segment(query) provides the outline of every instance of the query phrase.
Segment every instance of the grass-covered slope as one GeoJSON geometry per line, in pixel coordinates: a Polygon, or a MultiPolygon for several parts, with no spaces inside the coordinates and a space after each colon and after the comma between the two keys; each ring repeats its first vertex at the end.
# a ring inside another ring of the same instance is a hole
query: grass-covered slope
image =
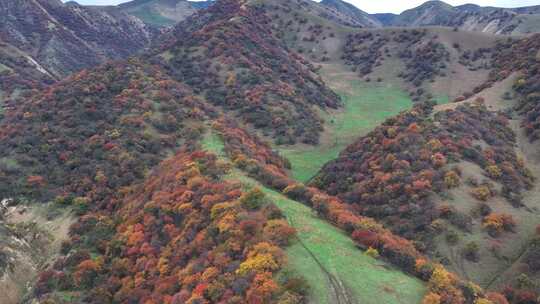
{"type": "MultiPolygon", "coordinates": [[[[311,208],[280,193],[266,187],[240,170],[234,169],[225,178],[231,181],[237,181],[247,188],[259,187],[270,198],[283,213],[290,225],[297,230],[297,237],[286,250],[289,263],[286,269],[299,273],[309,274],[304,277],[309,287],[309,302],[321,304],[326,303],[419,303],[425,293],[425,287],[422,282],[361,251],[351,238],[337,228],[318,216],[311,208]]],[[[203,138],[202,147],[207,150],[226,159],[223,142],[220,136],[214,132],[210,132],[203,138]]]]}
{"type": "Polygon", "coordinates": [[[418,242],[413,243],[394,234],[372,219],[360,215],[352,208],[338,198],[312,187],[307,187],[285,175],[286,162],[282,162],[276,152],[272,151],[267,143],[262,142],[255,135],[240,129],[234,122],[222,120],[212,125],[224,141],[225,153],[235,166],[265,186],[280,192],[290,199],[302,203],[316,211],[319,216],[351,236],[359,247],[366,251],[370,255],[380,255],[384,260],[421,279],[429,282],[428,287],[429,291],[424,298],[425,303],[436,301],[443,303],[475,303],[490,300],[497,302],[502,296],[496,293],[486,293],[479,287],[473,283],[462,280],[453,274],[448,272],[442,265],[424,256],[418,249],[423,251],[424,247],[418,242]]]}
{"type": "Polygon", "coordinates": [[[311,182],[315,186],[337,195],[351,204],[356,212],[376,218],[397,233],[418,241],[417,245],[427,252],[429,256],[446,264],[452,270],[484,287],[492,287],[492,281],[522,253],[521,248],[529,243],[536,222],[540,219],[534,210],[535,204],[523,199],[534,184],[534,180],[519,152],[514,150],[516,139],[507,117],[487,111],[483,106],[468,105],[426,116],[418,106],[411,111],[391,119],[343,151],[337,159],[327,164],[311,182]]]}
{"type": "Polygon", "coordinates": [[[326,82],[331,82],[325,75],[324,66],[331,65],[344,71],[353,71],[358,77],[368,81],[394,84],[407,91],[414,100],[423,99],[448,99],[452,100],[461,96],[486,80],[488,74],[484,69],[484,62],[479,62],[479,66],[468,66],[466,58],[489,56],[483,51],[490,49],[499,36],[484,33],[460,31],[454,31],[450,28],[438,27],[416,28],[355,28],[343,25],[324,18],[314,9],[300,5],[295,1],[273,0],[274,5],[267,8],[267,14],[272,17],[272,28],[274,35],[284,41],[290,49],[294,50],[315,64],[323,66],[322,76],[326,82]],[[395,79],[397,75],[402,79],[395,79]]]}
{"type": "Polygon", "coordinates": [[[328,110],[321,115],[324,119],[323,131],[316,149],[308,145],[297,144],[275,147],[291,161],[292,176],[301,181],[308,181],[324,163],[333,159],[359,136],[366,134],[387,118],[411,107],[413,102],[430,100],[443,104],[464,96],[471,96],[473,89],[487,79],[490,55],[489,50],[496,39],[488,34],[457,32],[444,28],[404,29],[359,29],[326,20],[314,9],[295,2],[275,1],[265,8],[267,15],[272,16],[272,31],[275,36],[285,42],[288,47],[314,63],[326,84],[341,96],[344,106],[336,111],[328,110]],[[470,62],[471,58],[475,59],[474,64],[470,62]]]}
{"type": "MultiPolygon", "coordinates": [[[[311,288],[310,293],[317,303],[333,303],[332,298],[348,298],[353,303],[420,303],[426,291],[425,285],[419,280],[408,275],[388,264],[372,257],[359,249],[351,238],[335,227],[321,218],[310,208],[279,193],[263,187],[263,191],[267,194],[283,212],[292,227],[297,229],[298,240],[291,245],[286,251],[289,257],[289,267],[296,273],[307,273],[306,280],[311,288]]],[[[230,178],[237,178],[245,184],[262,187],[259,183],[250,178],[234,175],[230,178]]]]}
{"type": "Polygon", "coordinates": [[[327,112],[321,114],[325,121],[325,129],[316,148],[306,145],[298,145],[281,147],[277,148],[291,163],[293,177],[299,181],[306,182],[318,172],[326,162],[336,158],[341,151],[358,137],[370,131],[389,117],[397,114],[401,111],[409,109],[412,103],[407,94],[398,88],[381,85],[374,85],[357,80],[344,78],[334,81],[339,82],[342,87],[337,89],[343,102],[343,106],[340,110],[327,112]]]}
{"type": "MultiPolygon", "coordinates": [[[[486,97],[486,103],[511,114],[510,126],[516,134],[516,149],[519,156],[537,178],[540,173],[540,160],[538,142],[538,126],[537,119],[539,111],[537,105],[539,88],[538,73],[540,58],[537,51],[540,41],[538,35],[533,35],[526,38],[500,41],[493,50],[492,61],[494,68],[491,72],[489,80],[478,89],[477,97],[486,97]],[[497,92],[497,98],[490,92],[497,92]]],[[[504,251],[508,246],[503,247],[502,254],[498,252],[497,256],[504,259],[496,262],[496,272],[489,282],[490,286],[495,287],[507,286],[507,296],[514,302],[530,300],[537,297],[540,292],[540,286],[536,283],[540,277],[540,269],[536,263],[540,251],[538,246],[540,217],[538,199],[539,180],[535,179],[533,189],[524,193],[521,202],[525,208],[513,208],[506,211],[519,221],[514,235],[508,236],[502,240],[503,244],[513,244],[514,250],[504,251]]],[[[501,207],[496,199],[490,201],[490,206],[495,209],[501,207]]]]}
{"type": "Polygon", "coordinates": [[[177,23],[186,19],[200,9],[208,6],[214,2],[212,1],[206,1],[196,2],[184,0],[147,0],[143,1],[135,0],[120,4],[118,7],[121,11],[134,16],[140,19],[145,23],[157,27],[168,27],[173,26],[177,23]]]}
{"type": "MultiPolygon", "coordinates": [[[[531,141],[537,140],[540,136],[538,130],[540,126],[537,119],[540,115],[540,108],[537,103],[540,99],[540,82],[539,78],[540,60],[540,33],[523,39],[500,41],[495,48],[493,58],[493,64],[494,68],[490,75],[490,80],[480,86],[478,90],[492,86],[494,82],[503,80],[514,72],[521,72],[513,87],[517,96],[519,101],[515,108],[522,114],[524,119],[523,126],[531,141]]],[[[511,99],[513,92],[507,92],[507,99],[511,99]]]]}

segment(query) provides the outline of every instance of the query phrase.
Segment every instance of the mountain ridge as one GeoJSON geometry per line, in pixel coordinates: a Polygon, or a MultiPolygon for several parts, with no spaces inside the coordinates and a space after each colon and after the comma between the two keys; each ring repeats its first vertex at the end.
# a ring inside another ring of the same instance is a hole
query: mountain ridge
{"type": "MultiPolygon", "coordinates": [[[[0,82],[10,78],[18,64],[26,62],[20,78],[29,77],[28,90],[4,103],[0,123],[0,245],[0,273],[0,290],[28,266],[39,270],[39,276],[25,275],[16,296],[26,294],[23,302],[84,303],[224,303],[239,304],[376,303],[472,304],[537,304],[534,282],[540,275],[534,227],[537,217],[534,185],[540,185],[529,168],[532,158],[523,158],[524,147],[534,153],[534,140],[540,138],[538,118],[538,36],[508,37],[443,27],[387,28],[366,23],[365,14],[346,15],[337,0],[325,2],[339,9],[304,0],[222,0],[190,15],[173,27],[156,29],[160,35],[138,54],[120,44],[128,33],[106,34],[95,24],[100,16],[113,23],[121,17],[151,26],[115,7],[87,7],[44,0],[28,0],[29,5],[39,3],[30,13],[39,16],[39,32],[47,40],[60,30],[76,35],[65,40],[89,37],[83,46],[120,37],[106,48],[96,47],[100,60],[66,77],[55,76],[26,53],[41,51],[41,39],[32,40],[20,9],[7,24],[22,33],[25,41],[10,40],[1,44],[0,82]],[[59,232],[28,220],[24,213],[46,212],[39,220],[55,226],[63,213],[71,217],[59,232]],[[311,180],[291,176],[305,163],[324,166],[311,180]],[[319,232],[331,226],[348,242],[331,243],[319,232]],[[344,248],[363,264],[334,254],[344,248]],[[504,265],[506,275],[495,285],[491,284],[504,265]],[[520,244],[527,250],[517,258],[513,255],[520,244]],[[43,255],[25,264],[28,255],[37,252],[43,255]],[[47,241],[45,232],[52,231],[58,239],[47,241]],[[515,111],[510,108],[513,98],[520,101],[515,111]],[[291,206],[303,204],[301,214],[291,206]],[[301,156],[286,159],[291,151],[301,156]],[[401,282],[387,280],[397,274],[401,282]],[[522,124],[528,138],[519,133],[522,124]],[[29,246],[16,246],[22,239],[29,246]]],[[[440,3],[427,3],[425,21],[450,7],[440,3]]],[[[143,0],[132,4],[137,8],[157,1],[143,0]]],[[[176,7],[177,0],[159,1],[176,7]]]]}
{"type": "Polygon", "coordinates": [[[540,20],[540,11],[538,6],[511,8],[485,7],[474,4],[467,4],[456,6],[452,6],[442,1],[428,1],[415,8],[408,9],[399,14],[373,14],[372,16],[378,19],[384,26],[405,26],[409,27],[422,26],[449,26],[464,30],[500,34],[520,34],[540,31],[535,21],[540,20]]]}
{"type": "Polygon", "coordinates": [[[391,27],[447,26],[470,31],[477,31],[498,34],[521,34],[540,31],[537,20],[540,20],[540,6],[534,6],[511,8],[485,7],[474,4],[468,4],[453,6],[443,1],[437,0],[427,1],[416,7],[408,9],[399,14],[385,13],[368,14],[352,4],[342,0],[322,0],[320,4],[331,8],[345,15],[349,16],[364,26],[375,28],[384,26],[391,27]]]}
{"type": "Polygon", "coordinates": [[[340,0],[322,0],[319,4],[332,8],[341,13],[351,17],[354,20],[360,24],[364,25],[366,27],[379,27],[383,25],[380,22],[371,16],[367,13],[361,10],[355,6],[347,2],[340,0]]]}
{"type": "Polygon", "coordinates": [[[102,7],[82,6],[75,3],[64,3],[52,0],[5,0],[0,4],[0,40],[4,46],[0,46],[5,54],[0,61],[2,65],[9,68],[2,70],[2,99],[18,96],[20,92],[54,82],[82,69],[95,66],[108,60],[125,58],[147,47],[159,33],[156,29],[149,27],[137,18],[124,13],[113,7],[102,7]]]}

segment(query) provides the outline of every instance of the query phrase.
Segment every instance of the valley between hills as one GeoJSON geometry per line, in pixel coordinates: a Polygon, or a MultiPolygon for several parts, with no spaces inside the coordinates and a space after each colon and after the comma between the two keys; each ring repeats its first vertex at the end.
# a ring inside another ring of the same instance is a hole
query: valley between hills
{"type": "Polygon", "coordinates": [[[195,2],[180,0],[137,0],[116,6],[88,6],[51,0],[0,0],[0,129],[0,303],[137,303],[204,304],[208,303],[351,304],[540,304],[540,22],[539,6],[509,9],[466,5],[455,7],[433,0],[400,14],[368,14],[342,0],[224,0],[195,2]]]}

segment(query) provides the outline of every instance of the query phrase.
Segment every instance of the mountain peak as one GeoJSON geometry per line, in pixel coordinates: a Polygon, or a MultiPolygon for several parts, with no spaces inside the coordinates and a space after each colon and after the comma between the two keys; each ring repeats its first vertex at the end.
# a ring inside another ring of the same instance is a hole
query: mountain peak
{"type": "Polygon", "coordinates": [[[443,1],[437,0],[431,0],[423,3],[420,7],[424,6],[428,6],[445,7],[451,7],[453,6],[443,1]]]}
{"type": "Polygon", "coordinates": [[[529,32],[537,28],[538,21],[540,18],[540,9],[532,7],[512,9],[492,7],[484,7],[474,4],[466,4],[455,7],[443,1],[428,1],[417,7],[407,10],[396,16],[385,14],[376,14],[372,16],[376,18],[386,26],[407,26],[411,27],[428,26],[442,26],[453,27],[465,30],[497,34],[524,33],[529,32]],[[526,14],[530,16],[522,16],[526,14]]]}
{"type": "Polygon", "coordinates": [[[453,6],[445,2],[437,0],[433,0],[425,2],[424,3],[417,7],[412,9],[407,10],[403,13],[410,11],[413,11],[431,9],[436,9],[453,10],[454,8],[453,6]]]}
{"type": "Polygon", "coordinates": [[[365,27],[381,27],[382,23],[375,18],[371,16],[367,13],[361,10],[352,4],[349,3],[342,0],[321,0],[320,4],[350,18],[359,24],[365,27]]]}

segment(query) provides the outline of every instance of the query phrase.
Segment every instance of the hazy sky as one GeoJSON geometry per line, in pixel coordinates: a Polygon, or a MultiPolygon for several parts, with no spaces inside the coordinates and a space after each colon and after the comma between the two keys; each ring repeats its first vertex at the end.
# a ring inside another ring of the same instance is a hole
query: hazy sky
{"type": "MultiPolygon", "coordinates": [[[[359,8],[369,13],[380,13],[384,12],[399,13],[407,9],[415,7],[427,1],[425,0],[344,0],[355,5],[359,8]]],[[[472,3],[484,6],[509,7],[515,7],[536,5],[540,5],[540,0],[463,0],[447,0],[446,2],[452,5],[459,5],[468,3],[472,3]]],[[[115,5],[124,2],[128,2],[125,0],[76,0],[78,3],[86,5],[115,5]]]]}

